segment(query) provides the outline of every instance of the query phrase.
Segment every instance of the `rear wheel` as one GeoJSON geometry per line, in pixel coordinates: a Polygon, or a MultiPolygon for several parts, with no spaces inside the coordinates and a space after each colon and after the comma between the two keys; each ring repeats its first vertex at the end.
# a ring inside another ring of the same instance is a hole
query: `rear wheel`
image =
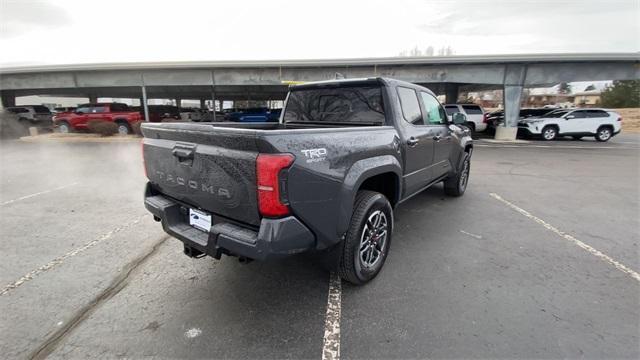
{"type": "Polygon", "coordinates": [[[558,135],[558,131],[556,127],[552,126],[548,126],[542,129],[542,138],[547,141],[550,141],[556,139],[558,135]]]}
{"type": "Polygon", "coordinates": [[[72,129],[69,123],[65,121],[61,121],[63,122],[59,122],[57,126],[57,129],[59,133],[71,133],[72,131],[72,129]]]}
{"type": "Polygon", "coordinates": [[[349,228],[345,237],[341,244],[342,247],[338,267],[339,275],[345,280],[357,285],[363,284],[373,279],[380,271],[386,259],[389,250],[393,225],[393,217],[391,205],[385,196],[379,193],[371,191],[358,191],[356,198],[349,228]]]}
{"type": "Polygon", "coordinates": [[[123,135],[127,135],[131,133],[132,131],[128,123],[127,122],[119,121],[121,122],[117,122],[117,128],[118,134],[123,135]]]}
{"type": "Polygon", "coordinates": [[[596,140],[601,142],[605,142],[609,140],[612,136],[613,134],[611,128],[607,127],[602,127],[597,130],[595,137],[596,140]]]}
{"type": "Polygon", "coordinates": [[[465,191],[467,186],[470,173],[470,153],[465,152],[462,167],[455,176],[445,179],[444,184],[444,191],[446,195],[458,197],[463,195],[465,191]]]}

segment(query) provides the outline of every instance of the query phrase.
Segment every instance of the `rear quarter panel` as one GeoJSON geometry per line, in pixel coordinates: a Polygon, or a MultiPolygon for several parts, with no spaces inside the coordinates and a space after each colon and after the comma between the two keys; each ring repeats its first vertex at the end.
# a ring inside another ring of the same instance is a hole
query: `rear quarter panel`
{"type": "Polygon", "coordinates": [[[351,216],[356,190],[365,178],[384,172],[393,172],[401,176],[400,155],[394,146],[396,131],[392,126],[339,129],[286,130],[286,133],[275,131],[263,136],[263,141],[259,141],[260,152],[273,152],[292,153],[296,158],[293,165],[288,171],[288,198],[292,213],[310,228],[316,235],[318,249],[324,249],[338,242],[348,226],[351,216]]]}

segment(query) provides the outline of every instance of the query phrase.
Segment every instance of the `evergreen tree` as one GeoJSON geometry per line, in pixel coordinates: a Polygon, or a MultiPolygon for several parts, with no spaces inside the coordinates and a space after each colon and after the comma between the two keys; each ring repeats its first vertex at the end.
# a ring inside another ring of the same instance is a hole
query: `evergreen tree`
{"type": "Polygon", "coordinates": [[[622,81],[614,81],[612,85],[604,90],[601,94],[601,102],[604,107],[615,108],[631,108],[640,107],[640,80],[624,80],[622,81]]]}

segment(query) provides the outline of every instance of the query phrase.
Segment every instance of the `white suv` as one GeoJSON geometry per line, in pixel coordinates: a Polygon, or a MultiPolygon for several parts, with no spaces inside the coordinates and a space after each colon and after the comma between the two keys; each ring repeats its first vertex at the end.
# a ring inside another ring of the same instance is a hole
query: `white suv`
{"type": "Polygon", "coordinates": [[[444,106],[448,117],[451,122],[453,113],[462,113],[466,115],[467,121],[466,125],[469,127],[472,132],[480,132],[484,131],[487,127],[486,118],[483,108],[477,105],[473,104],[447,104],[444,106]]]}
{"type": "Polygon", "coordinates": [[[539,118],[531,118],[518,121],[518,133],[526,135],[536,135],[541,136],[545,140],[553,140],[559,136],[570,136],[577,140],[585,136],[594,136],[597,141],[607,141],[612,137],[620,132],[622,119],[620,115],[614,112],[603,109],[561,109],[550,112],[539,118]]]}

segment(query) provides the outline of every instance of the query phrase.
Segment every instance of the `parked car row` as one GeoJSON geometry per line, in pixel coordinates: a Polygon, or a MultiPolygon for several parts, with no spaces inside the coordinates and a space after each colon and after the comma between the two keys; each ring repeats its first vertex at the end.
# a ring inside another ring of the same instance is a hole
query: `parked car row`
{"type": "Polygon", "coordinates": [[[49,131],[52,130],[52,117],[53,115],[47,106],[40,105],[27,105],[23,106],[7,107],[6,110],[16,115],[18,119],[19,125],[23,127],[25,134],[29,127],[36,127],[40,129],[49,131]]]}

